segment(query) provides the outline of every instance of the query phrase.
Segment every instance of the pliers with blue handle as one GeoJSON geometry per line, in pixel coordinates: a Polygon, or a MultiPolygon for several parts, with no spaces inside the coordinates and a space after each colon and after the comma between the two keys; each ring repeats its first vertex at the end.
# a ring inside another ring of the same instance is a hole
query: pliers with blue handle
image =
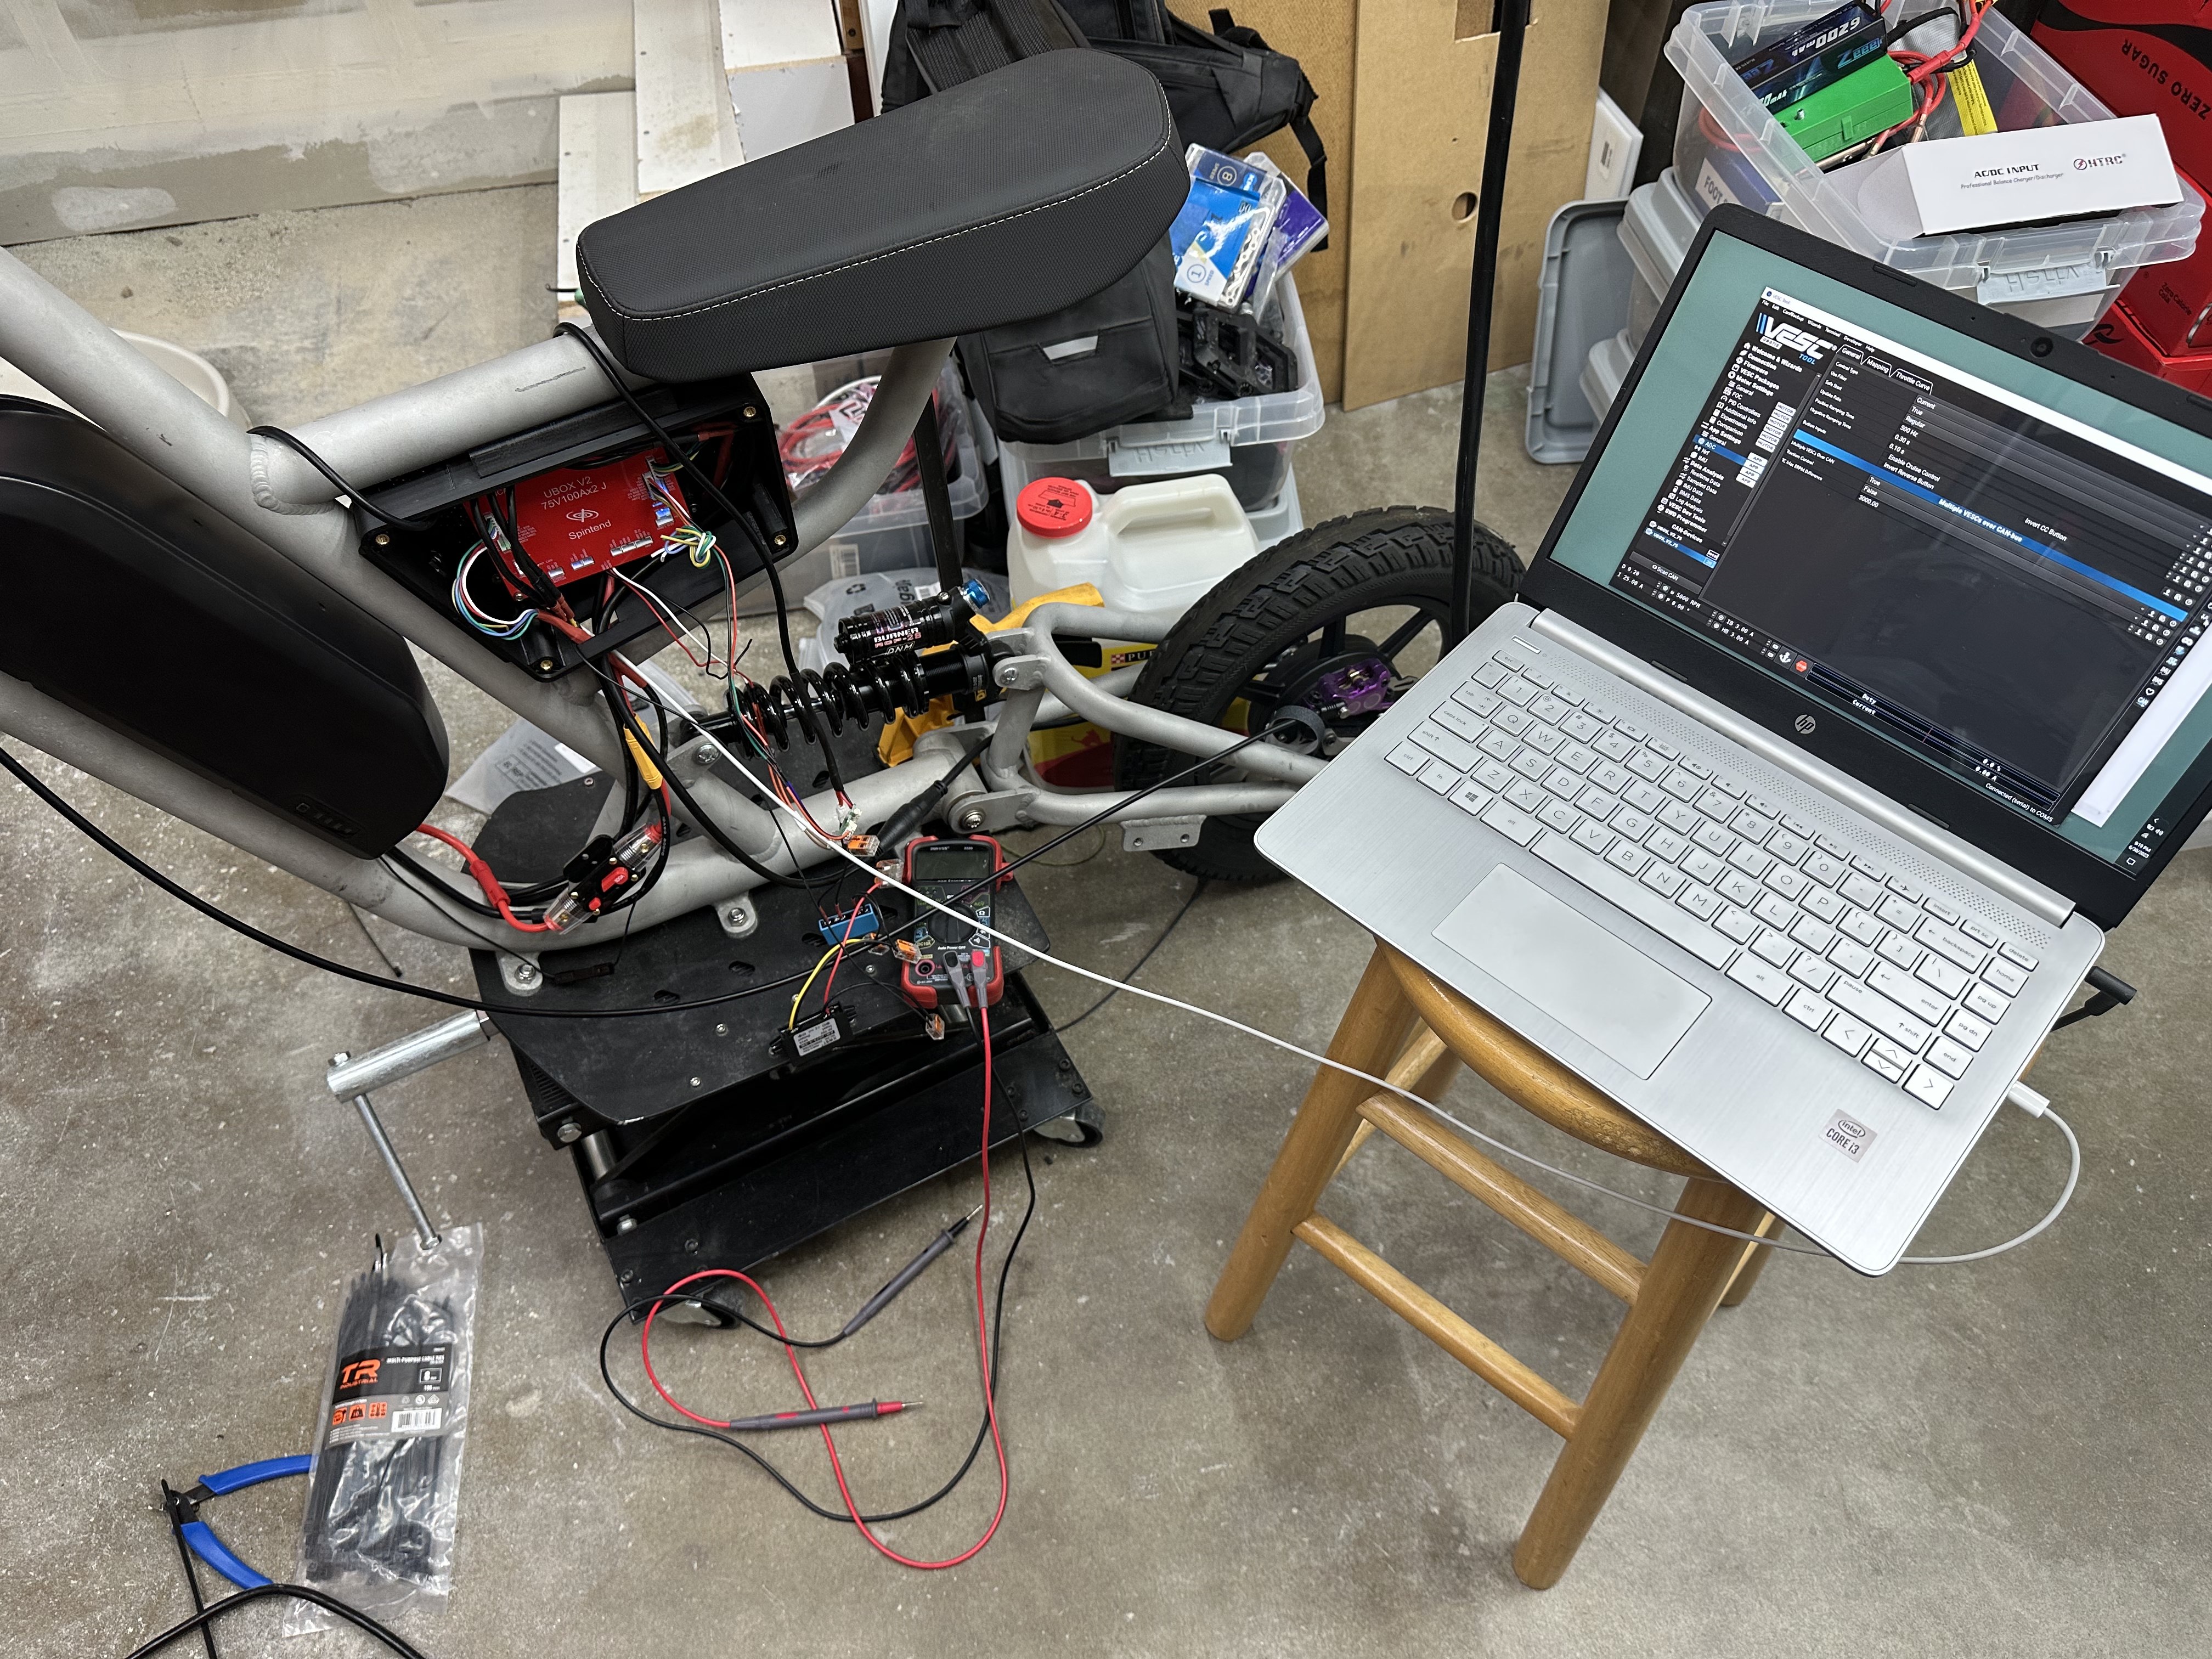
{"type": "Polygon", "coordinates": [[[180,1540],[216,1572],[242,1589],[259,1588],[272,1582],[237,1557],[199,1516],[199,1505],[209,1500],[274,1480],[309,1473],[313,1460],[308,1455],[297,1455],[251,1462],[201,1478],[194,1486],[180,1492],[162,1482],[165,1505],[180,1540]]]}

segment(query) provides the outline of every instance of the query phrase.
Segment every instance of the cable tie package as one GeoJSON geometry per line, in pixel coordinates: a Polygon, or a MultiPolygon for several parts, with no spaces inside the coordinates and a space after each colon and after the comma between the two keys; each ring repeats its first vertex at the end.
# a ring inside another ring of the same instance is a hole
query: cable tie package
{"type": "Polygon", "coordinates": [[[1185,204],[1170,229],[1170,247],[1176,261],[1175,289],[1200,301],[1232,312],[1243,302],[1265,252],[1267,238],[1285,201],[1285,184],[1280,175],[1194,143],[1185,155],[1193,179],[1185,204]]]}
{"type": "MultiPolygon", "coordinates": [[[[300,1555],[300,1581],[375,1614],[413,1607],[442,1608],[450,1590],[471,1386],[473,1329],[481,1267],[481,1227],[459,1225],[427,1249],[411,1237],[388,1256],[380,1248],[376,1263],[345,1286],[313,1449],[300,1555]]],[[[295,1603],[285,1616],[284,1631],[296,1634],[332,1627],[331,1616],[307,1603],[295,1603]]]]}

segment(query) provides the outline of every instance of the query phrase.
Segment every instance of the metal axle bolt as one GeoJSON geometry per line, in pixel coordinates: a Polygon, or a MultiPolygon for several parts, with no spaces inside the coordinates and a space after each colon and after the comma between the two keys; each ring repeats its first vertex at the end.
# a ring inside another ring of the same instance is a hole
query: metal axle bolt
{"type": "Polygon", "coordinates": [[[559,1145],[570,1146],[581,1138],[582,1132],[579,1124],[572,1119],[561,1123],[556,1131],[556,1138],[559,1145]]]}
{"type": "Polygon", "coordinates": [[[517,963],[512,967],[510,976],[516,986],[527,988],[537,986],[542,981],[542,970],[535,964],[525,961],[517,963]]]}
{"type": "Polygon", "coordinates": [[[632,1216],[625,1216],[621,1218],[617,1225],[617,1231],[621,1234],[627,1234],[634,1231],[637,1224],[635,1218],[632,1216]]]}

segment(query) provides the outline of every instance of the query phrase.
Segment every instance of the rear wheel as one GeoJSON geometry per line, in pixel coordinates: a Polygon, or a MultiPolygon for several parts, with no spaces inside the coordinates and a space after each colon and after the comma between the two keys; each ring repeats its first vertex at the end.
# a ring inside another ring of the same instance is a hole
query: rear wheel
{"type": "MultiPolygon", "coordinates": [[[[1443,509],[1401,507],[1373,509],[1325,523],[1279,543],[1232,574],[1191,608],[1146,664],[1130,700],[1243,734],[1288,718],[1300,722],[1286,746],[1332,757],[1364,730],[1437,660],[1449,608],[1452,577],[1452,518],[1443,509]]],[[[1218,880],[1258,884],[1281,873],[1252,844],[1261,816],[1209,817],[1195,846],[1154,854],[1181,871],[1218,880]]],[[[1514,598],[1522,570],[1511,545],[1478,523],[1473,540],[1475,622],[1514,598]]],[[[1114,778],[1120,788],[1144,787],[1191,763],[1194,757],[1127,737],[1116,737],[1114,778]]]]}

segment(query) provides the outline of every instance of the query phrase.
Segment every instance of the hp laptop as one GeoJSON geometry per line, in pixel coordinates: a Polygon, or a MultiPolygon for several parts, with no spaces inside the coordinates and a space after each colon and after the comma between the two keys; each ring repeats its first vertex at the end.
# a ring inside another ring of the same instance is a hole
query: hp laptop
{"type": "Polygon", "coordinates": [[[1498,611],[1262,828],[1258,844],[1274,862],[1866,1274],[1895,1264],[2118,924],[2212,804],[2212,653],[2202,642],[2212,573],[2212,404],[1794,228],[1729,206],[1709,216],[1514,604],[1498,611]]]}

